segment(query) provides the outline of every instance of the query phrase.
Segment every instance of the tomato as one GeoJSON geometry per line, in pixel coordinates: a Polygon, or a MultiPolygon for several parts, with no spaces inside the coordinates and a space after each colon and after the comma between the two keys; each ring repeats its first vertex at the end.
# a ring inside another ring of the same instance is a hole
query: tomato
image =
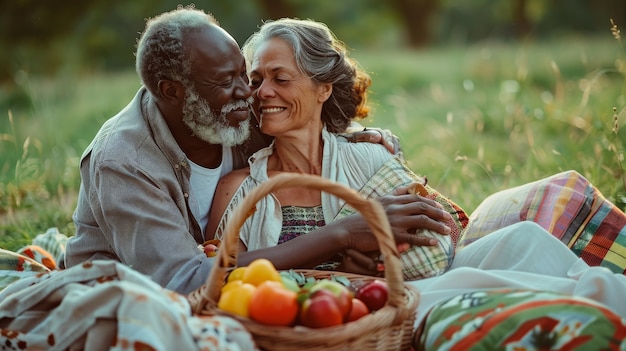
{"type": "Polygon", "coordinates": [[[388,288],[387,284],[383,281],[379,280],[374,280],[360,287],[356,292],[355,297],[364,302],[370,311],[375,311],[383,307],[386,303],[388,296],[388,288]]]}
{"type": "MultiPolygon", "coordinates": [[[[257,288],[250,284],[241,283],[243,284],[234,284],[231,288],[224,290],[218,301],[218,308],[224,311],[244,317],[249,317],[249,308],[252,297],[257,288]]],[[[223,289],[227,286],[225,285],[223,289]]]]}
{"type": "Polygon", "coordinates": [[[249,314],[250,318],[258,322],[269,325],[286,326],[294,324],[299,310],[299,306],[297,300],[297,293],[284,287],[281,282],[268,280],[259,284],[251,298],[249,306],[249,314]]]}
{"type": "Polygon", "coordinates": [[[256,286],[267,280],[272,281],[281,282],[281,277],[280,275],[272,263],[272,262],[266,259],[257,259],[250,263],[247,267],[243,273],[242,280],[245,283],[249,283],[256,286]]]}
{"type": "Polygon", "coordinates": [[[331,293],[318,293],[325,290],[321,290],[313,294],[303,302],[299,317],[299,322],[304,326],[311,328],[322,328],[343,324],[343,315],[338,304],[337,298],[331,293]]]}
{"type": "Polygon", "coordinates": [[[314,294],[320,292],[325,292],[331,294],[336,298],[338,306],[342,312],[344,319],[347,318],[350,313],[352,306],[352,294],[347,287],[340,283],[339,282],[327,279],[322,279],[317,282],[311,287],[310,291],[314,294]]]}
{"type": "Polygon", "coordinates": [[[357,320],[362,317],[370,313],[369,309],[368,308],[365,304],[365,303],[360,300],[356,298],[352,298],[352,307],[350,313],[347,318],[345,322],[349,322],[357,320]]]}

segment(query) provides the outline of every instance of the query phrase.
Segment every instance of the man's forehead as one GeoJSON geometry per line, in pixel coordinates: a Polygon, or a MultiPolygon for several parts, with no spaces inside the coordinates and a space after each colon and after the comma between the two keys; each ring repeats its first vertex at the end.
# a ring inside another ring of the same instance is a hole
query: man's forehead
{"type": "Polygon", "coordinates": [[[245,61],[243,56],[237,43],[229,34],[219,27],[215,26],[211,28],[207,27],[204,31],[191,33],[188,33],[186,40],[188,48],[194,67],[197,72],[205,72],[214,74],[225,73],[245,68],[245,61]]]}

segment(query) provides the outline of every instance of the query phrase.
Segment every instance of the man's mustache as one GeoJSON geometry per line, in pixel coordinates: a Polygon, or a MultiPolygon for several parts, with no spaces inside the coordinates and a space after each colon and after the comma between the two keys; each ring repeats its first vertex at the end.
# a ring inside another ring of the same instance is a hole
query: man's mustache
{"type": "Polygon", "coordinates": [[[252,96],[247,99],[243,100],[239,100],[233,103],[230,103],[223,106],[221,112],[222,114],[226,114],[232,111],[243,108],[250,108],[254,100],[252,96]]]}

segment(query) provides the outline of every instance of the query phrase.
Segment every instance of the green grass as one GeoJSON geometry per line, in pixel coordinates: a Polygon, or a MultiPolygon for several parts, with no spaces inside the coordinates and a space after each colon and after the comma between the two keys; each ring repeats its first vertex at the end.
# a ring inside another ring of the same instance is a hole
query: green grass
{"type": "MultiPolygon", "coordinates": [[[[373,116],[362,124],[391,129],[401,139],[406,159],[417,173],[427,175],[430,183],[470,212],[489,194],[569,169],[575,169],[592,181],[604,195],[624,210],[626,206],[626,190],[622,150],[626,143],[626,58],[623,45],[608,34],[606,38],[575,38],[545,43],[540,42],[519,44],[487,43],[464,47],[435,48],[423,51],[375,52],[356,50],[352,53],[372,76],[374,82],[370,99],[374,106],[373,116]],[[615,117],[619,128],[614,132],[615,117]]],[[[19,76],[17,89],[0,91],[0,110],[5,112],[0,118],[0,247],[14,250],[29,242],[32,236],[54,226],[66,234],[73,234],[71,217],[79,184],[78,161],[82,152],[103,122],[126,105],[140,86],[134,71],[120,73],[63,75],[53,79],[19,76]]]]}

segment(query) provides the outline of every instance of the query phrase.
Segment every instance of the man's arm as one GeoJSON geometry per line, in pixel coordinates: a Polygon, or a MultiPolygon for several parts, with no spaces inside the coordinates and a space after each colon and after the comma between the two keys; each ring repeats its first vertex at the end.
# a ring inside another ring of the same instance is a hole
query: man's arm
{"type": "Polygon", "coordinates": [[[386,147],[389,152],[395,155],[401,155],[402,153],[400,142],[398,137],[392,133],[389,129],[383,129],[375,127],[364,127],[360,124],[353,121],[344,133],[339,134],[351,142],[367,142],[381,144],[386,147]]]}
{"type": "Polygon", "coordinates": [[[179,190],[180,185],[173,179],[171,184],[164,183],[141,170],[112,163],[100,167],[93,180],[92,189],[89,199],[95,217],[105,237],[120,261],[149,276],[158,283],[163,286],[181,293],[186,293],[196,288],[205,282],[211,267],[211,261],[197,248],[198,244],[191,233],[189,226],[191,214],[186,212],[184,195],[179,190]]]}

